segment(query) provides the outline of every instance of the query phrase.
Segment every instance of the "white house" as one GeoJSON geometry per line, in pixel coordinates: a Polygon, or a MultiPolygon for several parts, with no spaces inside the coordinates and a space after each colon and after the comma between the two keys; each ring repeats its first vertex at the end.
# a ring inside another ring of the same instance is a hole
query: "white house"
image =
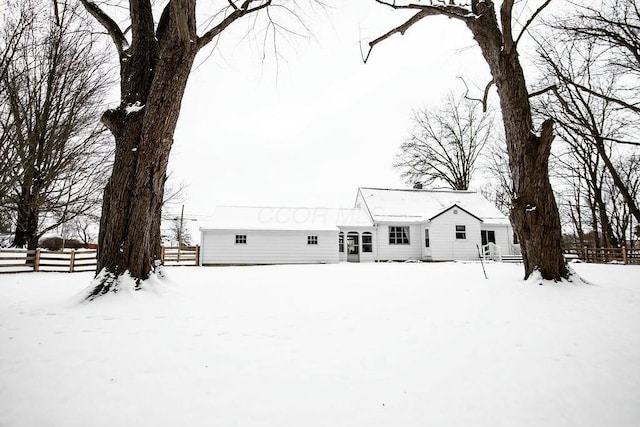
{"type": "Polygon", "coordinates": [[[513,232],[508,218],[478,192],[468,191],[410,189],[406,190],[371,188],[359,188],[354,207],[366,210],[374,223],[377,239],[376,260],[469,260],[478,259],[478,248],[493,243],[489,247],[495,257],[519,253],[519,248],[512,243],[513,232]]]}
{"type": "Polygon", "coordinates": [[[422,260],[467,260],[478,259],[478,248],[482,246],[495,258],[519,252],[517,245],[512,244],[512,230],[508,219],[491,203],[479,193],[470,191],[403,190],[374,188],[359,188],[354,209],[222,206],[215,209],[213,222],[201,228],[201,265],[312,263],[334,263],[342,261],[356,262],[422,260]]]}

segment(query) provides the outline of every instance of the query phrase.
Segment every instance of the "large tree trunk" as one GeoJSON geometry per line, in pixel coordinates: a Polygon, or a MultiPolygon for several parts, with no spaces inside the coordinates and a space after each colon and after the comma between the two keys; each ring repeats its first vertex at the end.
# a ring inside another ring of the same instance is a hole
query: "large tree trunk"
{"type": "Polygon", "coordinates": [[[25,184],[27,185],[23,185],[21,195],[16,205],[17,212],[16,225],[12,246],[18,248],[22,248],[26,247],[30,250],[35,250],[38,245],[38,211],[34,206],[31,198],[35,197],[31,194],[30,183],[25,184]]]}
{"type": "Polygon", "coordinates": [[[595,194],[595,202],[597,206],[599,219],[601,226],[602,233],[603,237],[603,247],[618,247],[618,241],[613,230],[609,217],[606,211],[606,205],[603,199],[602,192],[602,188],[596,188],[594,192],[595,194]]]}
{"type": "Polygon", "coordinates": [[[591,215],[591,222],[593,238],[593,244],[596,249],[602,247],[600,236],[600,231],[599,222],[597,216],[597,210],[595,205],[593,202],[589,202],[590,211],[591,215]]]}
{"type": "Polygon", "coordinates": [[[113,171],[104,192],[103,207],[100,227],[96,285],[87,299],[118,289],[120,277],[128,273],[138,285],[154,271],[160,260],[160,234],[161,212],[168,159],[187,81],[197,52],[213,40],[231,24],[244,16],[256,13],[270,6],[272,0],[235,2],[229,1],[224,11],[214,16],[223,17],[201,36],[197,35],[196,0],[171,0],[167,2],[155,26],[152,0],[128,0],[130,25],[125,32],[94,0],[80,0],[89,13],[104,27],[113,40],[120,59],[121,102],[118,108],[106,111],[101,120],[114,134],[116,145],[113,171]],[[130,46],[126,34],[131,36],[130,46]]]}
{"type": "MultiPolygon", "coordinates": [[[[109,292],[118,290],[118,278],[127,273],[136,280],[137,285],[149,277],[159,263],[160,257],[160,221],[167,164],[184,92],[197,50],[194,24],[192,37],[182,37],[178,31],[167,31],[161,41],[155,40],[152,22],[137,22],[136,34],[146,34],[151,36],[134,39],[128,56],[121,61],[121,81],[122,101],[117,109],[106,111],[102,120],[115,136],[116,150],[112,175],[105,189],[98,245],[97,277],[98,281],[89,298],[109,292]]],[[[189,11],[184,15],[194,19],[195,11],[189,11]]]]}
{"type": "Polygon", "coordinates": [[[36,211],[26,206],[18,206],[17,219],[16,228],[12,245],[13,247],[22,248],[26,247],[27,249],[32,250],[36,249],[38,245],[37,227],[38,215],[36,211]]]}
{"type": "MultiPolygon", "coordinates": [[[[529,97],[523,72],[518,56],[515,44],[510,33],[510,28],[502,35],[492,3],[480,3],[477,5],[479,18],[466,21],[480,47],[483,55],[488,64],[499,95],[509,156],[509,162],[513,179],[514,197],[512,201],[511,220],[520,241],[525,270],[525,279],[538,269],[543,279],[557,280],[568,277],[568,271],[564,259],[561,244],[561,224],[558,210],[548,175],[548,163],[553,135],[553,123],[550,119],[544,122],[539,136],[534,130],[529,97]]],[[[502,19],[504,27],[506,19],[502,19]]]]}

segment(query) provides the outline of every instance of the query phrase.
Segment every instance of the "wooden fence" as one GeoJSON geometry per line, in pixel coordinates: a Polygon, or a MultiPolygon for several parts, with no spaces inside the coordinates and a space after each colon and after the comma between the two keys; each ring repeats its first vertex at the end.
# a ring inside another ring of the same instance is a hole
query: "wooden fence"
{"type": "Polygon", "coordinates": [[[199,265],[200,248],[197,244],[196,246],[163,246],[162,249],[161,258],[163,265],[168,266],[172,265],[195,266],[199,265]]]}
{"type": "MultiPolygon", "coordinates": [[[[96,250],[75,250],[53,251],[41,249],[32,250],[20,249],[0,249],[0,273],[7,273],[41,271],[69,272],[94,271],[96,267],[96,250]]],[[[163,247],[161,257],[164,265],[199,265],[199,246],[184,246],[182,247],[163,247]]]]}
{"type": "Polygon", "coordinates": [[[640,264],[640,249],[629,249],[625,247],[617,248],[595,248],[583,247],[581,248],[568,248],[564,250],[565,258],[569,260],[576,259],[589,263],[611,263],[634,264],[640,264]]]}
{"type": "Polygon", "coordinates": [[[0,273],[5,272],[51,271],[64,272],[94,271],[96,267],[96,250],[77,250],[55,251],[40,249],[33,250],[17,249],[0,249],[0,273]]]}

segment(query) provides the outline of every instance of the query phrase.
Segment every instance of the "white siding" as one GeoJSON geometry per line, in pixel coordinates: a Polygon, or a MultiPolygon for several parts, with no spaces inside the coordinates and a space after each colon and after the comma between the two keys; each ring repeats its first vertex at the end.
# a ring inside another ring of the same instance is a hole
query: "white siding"
{"type": "Polygon", "coordinates": [[[288,230],[284,231],[256,230],[203,230],[202,235],[201,249],[202,264],[278,264],[301,263],[335,263],[339,262],[338,247],[338,231],[312,231],[288,230]],[[247,235],[247,244],[235,244],[235,236],[239,234],[247,235]],[[309,235],[318,236],[318,245],[307,245],[307,239],[309,235]]]}
{"type": "MultiPolygon", "coordinates": [[[[343,232],[343,243],[342,247],[343,251],[342,252],[338,252],[339,254],[339,262],[343,262],[347,261],[347,239],[346,232],[343,232]]],[[[335,242],[338,243],[338,242],[339,241],[335,242]]]]}
{"type": "MultiPolygon", "coordinates": [[[[423,232],[421,224],[413,224],[411,225],[399,223],[383,223],[378,225],[377,230],[377,241],[378,259],[382,261],[389,260],[418,260],[422,259],[423,232]],[[389,244],[389,226],[408,226],[410,230],[409,241],[410,245],[396,244],[389,244]]],[[[376,247],[376,239],[374,236],[374,252],[376,247]]]]}
{"type": "Polygon", "coordinates": [[[478,259],[478,251],[476,245],[480,246],[481,242],[481,224],[479,220],[460,209],[453,208],[432,220],[427,226],[430,231],[430,242],[432,257],[434,261],[448,260],[474,260],[478,259]],[[466,239],[456,239],[456,225],[464,225],[466,228],[466,239]]]}

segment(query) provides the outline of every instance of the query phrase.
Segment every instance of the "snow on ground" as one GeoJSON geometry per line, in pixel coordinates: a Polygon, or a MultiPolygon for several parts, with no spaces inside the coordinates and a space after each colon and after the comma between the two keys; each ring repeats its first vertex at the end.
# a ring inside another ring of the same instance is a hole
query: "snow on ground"
{"type": "Polygon", "coordinates": [[[91,281],[91,274],[32,273],[0,275],[0,426],[296,426],[462,426],[546,426],[639,426],[640,418],[640,266],[574,264],[588,284],[522,282],[522,266],[492,263],[486,265],[489,280],[485,280],[479,263],[397,263],[208,268],[168,268],[169,283],[154,292],[125,293],[78,305],[79,292],[91,281]]]}

